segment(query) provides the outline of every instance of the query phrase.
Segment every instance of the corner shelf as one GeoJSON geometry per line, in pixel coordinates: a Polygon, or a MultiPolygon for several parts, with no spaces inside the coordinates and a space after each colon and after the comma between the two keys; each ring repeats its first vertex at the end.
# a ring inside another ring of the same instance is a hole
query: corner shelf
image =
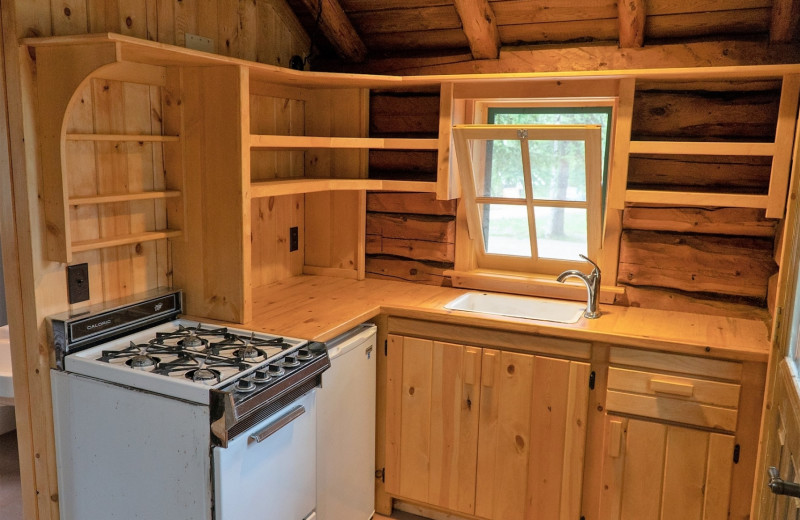
{"type": "Polygon", "coordinates": [[[115,237],[72,242],[71,247],[72,252],[80,252],[132,244],[169,238],[174,238],[182,235],[181,230],[172,230],[168,229],[166,230],[154,231],[115,237]]]}
{"type": "Polygon", "coordinates": [[[255,149],[307,149],[314,148],[337,149],[381,149],[404,150],[438,150],[438,139],[371,138],[361,137],[327,137],[280,135],[250,135],[250,148],[255,149]]]}
{"type": "Polygon", "coordinates": [[[366,179],[330,178],[313,179],[307,178],[292,178],[269,181],[253,182],[250,186],[250,198],[256,198],[327,191],[345,191],[349,190],[415,192],[436,192],[436,182],[366,179]]]}

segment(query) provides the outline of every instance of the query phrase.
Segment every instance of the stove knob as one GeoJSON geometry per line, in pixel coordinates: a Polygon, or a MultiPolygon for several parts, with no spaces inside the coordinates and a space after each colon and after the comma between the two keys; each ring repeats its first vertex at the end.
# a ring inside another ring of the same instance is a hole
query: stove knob
{"type": "Polygon", "coordinates": [[[298,361],[297,360],[296,356],[286,356],[282,359],[284,359],[284,363],[287,365],[292,365],[296,363],[298,361]]]}
{"type": "Polygon", "coordinates": [[[236,384],[236,390],[241,391],[247,391],[252,390],[255,386],[253,382],[247,379],[243,378],[239,380],[238,380],[236,384]]]}
{"type": "Polygon", "coordinates": [[[310,357],[311,354],[309,350],[304,348],[303,349],[299,349],[297,353],[298,357],[310,357]]]}
{"type": "Polygon", "coordinates": [[[254,371],[254,379],[259,380],[264,380],[269,378],[270,376],[267,370],[261,369],[254,371]]]}
{"type": "Polygon", "coordinates": [[[280,373],[282,369],[278,366],[276,365],[269,365],[268,369],[269,373],[273,373],[274,374],[280,373]]]}

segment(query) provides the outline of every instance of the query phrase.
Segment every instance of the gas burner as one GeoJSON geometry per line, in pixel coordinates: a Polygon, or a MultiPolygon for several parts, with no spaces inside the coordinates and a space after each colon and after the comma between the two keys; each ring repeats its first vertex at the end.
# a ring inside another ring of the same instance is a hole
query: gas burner
{"type": "Polygon", "coordinates": [[[151,340],[151,344],[180,346],[181,347],[194,350],[202,350],[206,348],[209,342],[209,338],[224,337],[228,335],[227,328],[205,329],[198,322],[199,325],[187,327],[179,325],[177,330],[170,332],[157,332],[155,339],[151,340]]]}
{"type": "Polygon", "coordinates": [[[196,335],[194,331],[189,331],[188,335],[185,336],[182,340],[178,341],[178,344],[186,348],[196,349],[200,348],[204,348],[208,341],[196,335]]]}
{"type": "Polygon", "coordinates": [[[153,371],[156,367],[160,360],[159,358],[151,356],[147,354],[141,354],[133,357],[127,360],[126,364],[135,370],[153,371]]]}
{"type": "Polygon", "coordinates": [[[254,347],[252,344],[248,344],[246,347],[235,350],[235,355],[238,360],[251,363],[264,361],[267,357],[266,353],[262,350],[254,347]]]}
{"type": "Polygon", "coordinates": [[[197,382],[209,385],[213,385],[220,382],[221,375],[220,371],[212,368],[206,368],[205,360],[200,359],[198,368],[186,372],[185,377],[190,379],[194,382],[197,382]]]}

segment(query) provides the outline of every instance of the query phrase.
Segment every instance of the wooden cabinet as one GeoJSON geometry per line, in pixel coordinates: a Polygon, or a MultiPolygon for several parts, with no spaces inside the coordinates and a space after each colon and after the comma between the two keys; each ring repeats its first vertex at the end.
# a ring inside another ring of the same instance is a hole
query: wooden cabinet
{"type": "Polygon", "coordinates": [[[738,413],[742,364],[733,362],[616,348],[610,350],[610,361],[604,430],[602,483],[599,520],[626,519],[648,520],[691,519],[728,519],[733,477],[738,413]]]}
{"type": "Polygon", "coordinates": [[[608,415],[606,420],[603,477],[604,483],[601,498],[600,519],[668,520],[673,519],[727,519],[730,494],[735,440],[733,435],[706,431],[645,420],[608,415]]]}
{"type": "Polygon", "coordinates": [[[580,512],[590,368],[587,363],[461,345],[430,340],[390,335],[388,344],[386,490],[391,495],[449,510],[490,519],[553,518],[579,518],[580,512]]]}

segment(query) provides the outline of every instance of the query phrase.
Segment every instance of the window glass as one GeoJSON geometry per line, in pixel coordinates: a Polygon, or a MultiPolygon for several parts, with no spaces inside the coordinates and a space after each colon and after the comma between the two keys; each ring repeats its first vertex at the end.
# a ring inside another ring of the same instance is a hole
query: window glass
{"type": "Polygon", "coordinates": [[[544,200],[586,201],[585,150],[585,143],[581,141],[553,140],[532,140],[528,142],[530,155],[533,195],[533,199],[544,200]]]}
{"type": "Polygon", "coordinates": [[[544,207],[534,207],[538,257],[545,258],[567,260],[575,260],[579,254],[588,255],[587,240],[587,210],[578,208],[544,207]]]}
{"type": "Polygon", "coordinates": [[[482,204],[481,218],[486,252],[492,254],[527,257],[531,257],[531,251],[529,233],[527,210],[526,206],[518,205],[490,204],[482,204]]]}
{"type": "Polygon", "coordinates": [[[524,178],[521,159],[521,151],[520,140],[476,140],[473,146],[480,153],[485,153],[486,161],[481,161],[478,155],[478,165],[485,164],[485,168],[476,168],[475,176],[476,192],[478,197],[512,198],[525,199],[524,178]]]}
{"type": "MultiPolygon", "coordinates": [[[[608,156],[610,149],[609,131],[611,126],[612,108],[608,106],[564,107],[546,107],[542,106],[528,107],[500,106],[502,107],[489,107],[487,117],[487,124],[512,125],[599,125],[601,129],[601,143],[602,175],[601,184],[604,188],[607,184],[608,168],[608,156]]],[[[605,189],[600,196],[605,207],[605,189]]]]}

